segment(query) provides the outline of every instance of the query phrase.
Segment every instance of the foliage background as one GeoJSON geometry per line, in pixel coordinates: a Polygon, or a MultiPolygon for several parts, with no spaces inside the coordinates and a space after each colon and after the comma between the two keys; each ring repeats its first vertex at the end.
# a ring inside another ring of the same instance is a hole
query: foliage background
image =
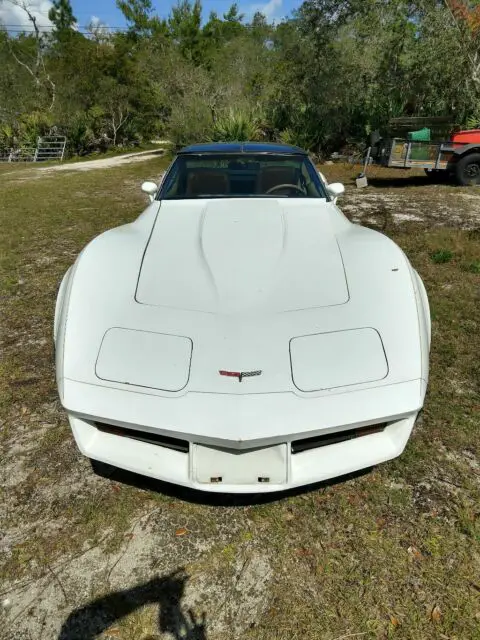
{"type": "Polygon", "coordinates": [[[480,120],[480,63],[479,59],[480,9],[477,2],[422,0],[306,0],[290,18],[271,25],[260,12],[247,22],[235,4],[223,15],[203,15],[200,0],[180,0],[165,20],[153,12],[151,0],[116,0],[129,26],[124,32],[110,33],[93,24],[88,34],[78,31],[69,0],[56,0],[49,16],[55,27],[49,34],[37,29],[28,9],[28,0],[4,0],[22,5],[32,28],[26,33],[14,34],[0,28],[0,148],[32,143],[39,134],[60,133],[68,136],[70,153],[82,155],[116,146],[135,145],[158,137],[171,139],[175,147],[198,140],[253,139],[280,140],[306,147],[322,156],[340,148],[362,146],[372,130],[384,127],[390,118],[401,115],[450,116],[453,124],[473,126],[480,120]]]}

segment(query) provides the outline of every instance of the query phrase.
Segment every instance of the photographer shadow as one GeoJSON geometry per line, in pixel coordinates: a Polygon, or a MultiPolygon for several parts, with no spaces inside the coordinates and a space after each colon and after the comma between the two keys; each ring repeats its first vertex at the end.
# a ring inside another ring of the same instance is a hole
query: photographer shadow
{"type": "MultiPolygon", "coordinates": [[[[190,609],[185,615],[181,605],[189,575],[181,568],[166,576],[154,578],[147,582],[128,589],[113,592],[92,601],[86,605],[75,610],[68,616],[59,633],[58,640],[93,640],[106,631],[114,624],[147,604],[158,604],[158,633],[168,633],[176,640],[206,640],[206,624],[205,613],[198,620],[190,609]]],[[[156,636],[150,636],[154,640],[156,636]]]]}

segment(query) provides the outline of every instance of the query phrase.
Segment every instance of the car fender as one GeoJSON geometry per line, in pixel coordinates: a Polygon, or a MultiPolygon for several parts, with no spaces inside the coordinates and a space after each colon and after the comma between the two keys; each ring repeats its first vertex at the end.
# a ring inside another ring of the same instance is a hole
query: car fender
{"type": "Polygon", "coordinates": [[[430,309],[427,295],[425,287],[418,273],[411,267],[412,282],[416,301],[417,309],[420,343],[422,367],[423,395],[425,394],[429,376],[429,358],[431,339],[431,324],[430,309]]]}
{"type": "Polygon", "coordinates": [[[426,290],[424,284],[417,271],[414,270],[414,275],[418,289],[419,296],[420,296],[422,312],[424,317],[425,329],[427,335],[428,343],[428,347],[430,351],[431,337],[431,322],[430,307],[426,290]]]}
{"type": "Polygon", "coordinates": [[[56,376],[57,385],[60,398],[63,399],[63,374],[64,352],[65,332],[68,313],[68,304],[71,292],[75,274],[82,251],[73,265],[66,272],[61,282],[57,296],[55,308],[54,325],[53,333],[55,350],[56,376]]]}
{"type": "Polygon", "coordinates": [[[68,268],[61,281],[58,291],[56,299],[54,320],[53,335],[55,345],[57,341],[60,318],[63,305],[65,298],[65,294],[67,287],[70,276],[71,277],[73,265],[68,268]]]}
{"type": "Polygon", "coordinates": [[[480,153],[480,145],[477,143],[471,143],[469,144],[461,144],[456,148],[453,149],[453,155],[457,161],[461,157],[472,152],[480,153]]]}

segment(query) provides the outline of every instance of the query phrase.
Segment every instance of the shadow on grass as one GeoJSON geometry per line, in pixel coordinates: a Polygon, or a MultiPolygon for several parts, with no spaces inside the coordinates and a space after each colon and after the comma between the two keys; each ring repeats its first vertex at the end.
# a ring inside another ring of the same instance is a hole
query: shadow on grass
{"type": "Polygon", "coordinates": [[[144,490],[160,493],[166,496],[182,500],[186,502],[210,506],[227,507],[242,507],[273,503],[286,498],[310,493],[326,487],[337,485],[351,479],[357,478],[370,473],[371,468],[364,469],[328,480],[281,491],[266,493],[247,493],[231,494],[196,490],[147,477],[92,460],[93,471],[98,475],[116,482],[144,490]]]}
{"type": "Polygon", "coordinates": [[[61,628],[58,640],[93,640],[106,631],[115,623],[140,608],[147,604],[158,604],[158,633],[169,633],[176,640],[206,640],[206,623],[205,614],[198,620],[190,609],[186,616],[182,609],[181,603],[188,577],[183,568],[163,577],[157,577],[147,582],[128,589],[113,592],[90,602],[86,605],[75,610],[70,614],[61,628]]]}
{"type": "Polygon", "coordinates": [[[450,179],[447,175],[434,178],[430,178],[425,175],[400,176],[398,177],[369,177],[367,172],[368,185],[375,188],[396,188],[419,187],[423,187],[440,185],[457,186],[453,178],[450,179]]]}

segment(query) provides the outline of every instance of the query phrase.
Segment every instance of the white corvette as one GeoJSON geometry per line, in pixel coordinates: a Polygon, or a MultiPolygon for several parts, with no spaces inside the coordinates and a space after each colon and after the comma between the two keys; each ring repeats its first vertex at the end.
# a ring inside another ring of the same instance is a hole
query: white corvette
{"type": "Polygon", "coordinates": [[[60,284],[55,315],[56,370],[59,393],[80,451],[92,459],[186,487],[219,492],[255,492],[276,491],[332,478],[394,458],[402,453],[424,399],[427,385],[430,336],[429,306],[424,286],[401,249],[381,233],[350,223],[334,203],[344,188],[339,184],[326,185],[303,150],[283,145],[240,143],[190,146],[179,153],[160,185],[143,184],[152,201],[136,221],[100,234],[81,253],[60,284]]]}

